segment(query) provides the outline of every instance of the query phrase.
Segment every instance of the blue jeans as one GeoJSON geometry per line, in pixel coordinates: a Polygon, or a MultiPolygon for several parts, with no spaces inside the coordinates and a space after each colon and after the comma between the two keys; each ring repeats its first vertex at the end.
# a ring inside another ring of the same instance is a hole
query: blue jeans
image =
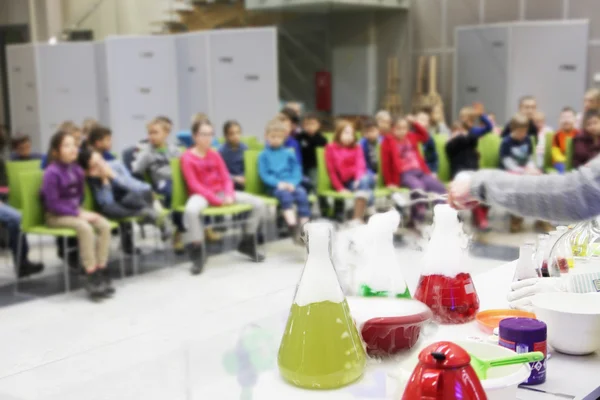
{"type": "Polygon", "coordinates": [[[9,244],[15,263],[18,264],[22,261],[26,260],[29,248],[26,236],[23,237],[22,242],[21,260],[18,259],[18,242],[20,234],[20,230],[21,216],[20,212],[6,204],[0,202],[0,224],[7,230],[9,238],[9,244]]]}
{"type": "Polygon", "coordinates": [[[369,206],[372,206],[374,202],[374,195],[373,190],[375,186],[375,180],[372,174],[367,172],[357,181],[355,180],[351,180],[345,183],[344,184],[345,188],[355,193],[357,197],[362,198],[366,198],[369,206]],[[354,185],[358,182],[357,186],[354,185]]]}
{"type": "Polygon", "coordinates": [[[278,200],[282,209],[285,210],[292,208],[294,204],[296,204],[298,216],[307,218],[311,216],[311,209],[306,190],[301,186],[297,186],[293,192],[285,190],[276,189],[272,189],[272,195],[275,196],[278,200]]]}
{"type": "Polygon", "coordinates": [[[127,168],[124,163],[120,160],[113,160],[108,162],[108,163],[113,170],[117,176],[117,178],[123,185],[128,187],[131,190],[138,193],[151,191],[152,189],[151,185],[146,182],[141,181],[133,177],[131,173],[127,168]]]}

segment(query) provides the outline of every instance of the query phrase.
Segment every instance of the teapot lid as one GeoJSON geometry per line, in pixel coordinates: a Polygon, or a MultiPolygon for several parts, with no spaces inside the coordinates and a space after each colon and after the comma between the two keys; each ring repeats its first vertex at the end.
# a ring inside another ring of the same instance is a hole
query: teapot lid
{"type": "Polygon", "coordinates": [[[445,341],[432,344],[423,349],[419,355],[419,361],[429,367],[440,369],[451,369],[463,367],[469,365],[471,358],[466,350],[454,343],[445,341]]]}

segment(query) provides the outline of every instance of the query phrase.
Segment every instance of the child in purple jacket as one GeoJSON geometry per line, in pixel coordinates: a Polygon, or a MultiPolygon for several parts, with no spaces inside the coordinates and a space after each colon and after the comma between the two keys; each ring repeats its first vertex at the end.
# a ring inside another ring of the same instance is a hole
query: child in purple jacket
{"type": "Polygon", "coordinates": [[[51,139],[50,150],[48,156],[50,163],[44,174],[41,193],[46,215],[46,222],[49,227],[73,229],[77,235],[82,262],[87,274],[86,288],[92,300],[98,300],[103,297],[112,295],[115,291],[111,284],[110,277],[106,268],[108,259],[111,234],[109,222],[99,214],[81,209],[81,205],[84,193],[84,171],[76,162],[78,155],[78,147],[73,136],[65,131],[58,131],[51,139]]]}

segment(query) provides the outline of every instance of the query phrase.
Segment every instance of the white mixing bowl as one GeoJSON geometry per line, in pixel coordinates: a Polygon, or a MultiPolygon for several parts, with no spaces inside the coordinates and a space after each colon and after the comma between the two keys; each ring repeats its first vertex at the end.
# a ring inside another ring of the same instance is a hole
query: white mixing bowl
{"type": "Polygon", "coordinates": [[[559,292],[561,293],[542,293],[534,296],[532,302],[537,319],[546,323],[548,328],[548,342],[557,351],[572,355],[583,355],[592,353],[600,349],[600,293],[579,294],[559,292]]]}
{"type": "MultiPolygon", "coordinates": [[[[521,365],[512,365],[492,368],[488,370],[488,379],[481,381],[483,387],[486,393],[488,400],[501,400],[516,399],[518,386],[529,377],[531,371],[528,364],[521,365]]],[[[470,353],[481,359],[490,359],[510,356],[515,354],[512,350],[496,345],[481,342],[469,341],[459,341],[451,340],[470,353]]],[[[420,350],[412,352],[411,356],[404,359],[394,375],[399,382],[398,398],[400,399],[408,380],[418,362],[418,357],[420,350]]],[[[423,347],[431,343],[427,343],[419,347],[423,347]]]]}

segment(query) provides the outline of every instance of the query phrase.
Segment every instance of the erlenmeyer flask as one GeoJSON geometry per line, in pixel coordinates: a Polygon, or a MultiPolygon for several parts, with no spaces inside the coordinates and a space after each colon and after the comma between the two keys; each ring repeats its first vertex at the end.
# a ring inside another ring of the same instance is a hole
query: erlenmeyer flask
{"type": "Polygon", "coordinates": [[[337,278],[332,260],[331,250],[333,230],[331,224],[323,222],[308,223],[305,227],[307,249],[307,259],[299,282],[278,353],[278,364],[281,375],[287,382],[300,387],[314,389],[330,389],[342,387],[360,378],[364,371],[366,360],[364,348],[337,278]]]}
{"type": "Polygon", "coordinates": [[[371,217],[361,238],[356,244],[361,254],[361,262],[357,270],[357,280],[359,284],[359,295],[366,297],[386,297],[411,298],[410,292],[407,286],[397,259],[393,243],[393,235],[400,223],[400,215],[397,210],[393,209],[387,212],[376,214],[371,217]]]}
{"type": "Polygon", "coordinates": [[[538,237],[537,245],[534,258],[534,265],[536,269],[538,274],[542,277],[549,276],[548,273],[547,263],[545,258],[546,248],[548,244],[549,236],[548,234],[539,234],[538,237]]]}
{"type": "Polygon", "coordinates": [[[434,315],[433,319],[441,323],[456,324],[465,323],[474,319],[479,307],[479,300],[470,274],[465,268],[465,258],[467,241],[458,218],[457,212],[447,205],[436,205],[434,209],[434,229],[423,260],[423,269],[416,292],[414,297],[431,308],[434,315]]]}
{"type": "Polygon", "coordinates": [[[528,242],[520,246],[519,258],[516,266],[515,273],[513,278],[513,282],[519,281],[532,278],[538,278],[539,276],[536,270],[534,263],[534,243],[528,242]]]}
{"type": "Polygon", "coordinates": [[[571,237],[572,233],[567,226],[558,226],[557,229],[559,236],[555,245],[553,257],[554,262],[556,263],[561,273],[568,273],[570,269],[574,267],[574,260],[572,252],[571,241],[571,237]]]}
{"type": "Polygon", "coordinates": [[[575,225],[570,236],[570,240],[572,252],[575,260],[587,260],[591,257],[591,253],[589,250],[590,243],[592,238],[591,226],[591,221],[584,221],[586,222],[581,222],[575,225]]]}
{"type": "Polygon", "coordinates": [[[553,261],[553,250],[557,241],[560,237],[560,233],[557,231],[551,231],[549,234],[548,240],[545,247],[544,254],[544,259],[541,270],[542,274],[542,277],[560,277],[560,271],[557,263],[553,261]]]}

